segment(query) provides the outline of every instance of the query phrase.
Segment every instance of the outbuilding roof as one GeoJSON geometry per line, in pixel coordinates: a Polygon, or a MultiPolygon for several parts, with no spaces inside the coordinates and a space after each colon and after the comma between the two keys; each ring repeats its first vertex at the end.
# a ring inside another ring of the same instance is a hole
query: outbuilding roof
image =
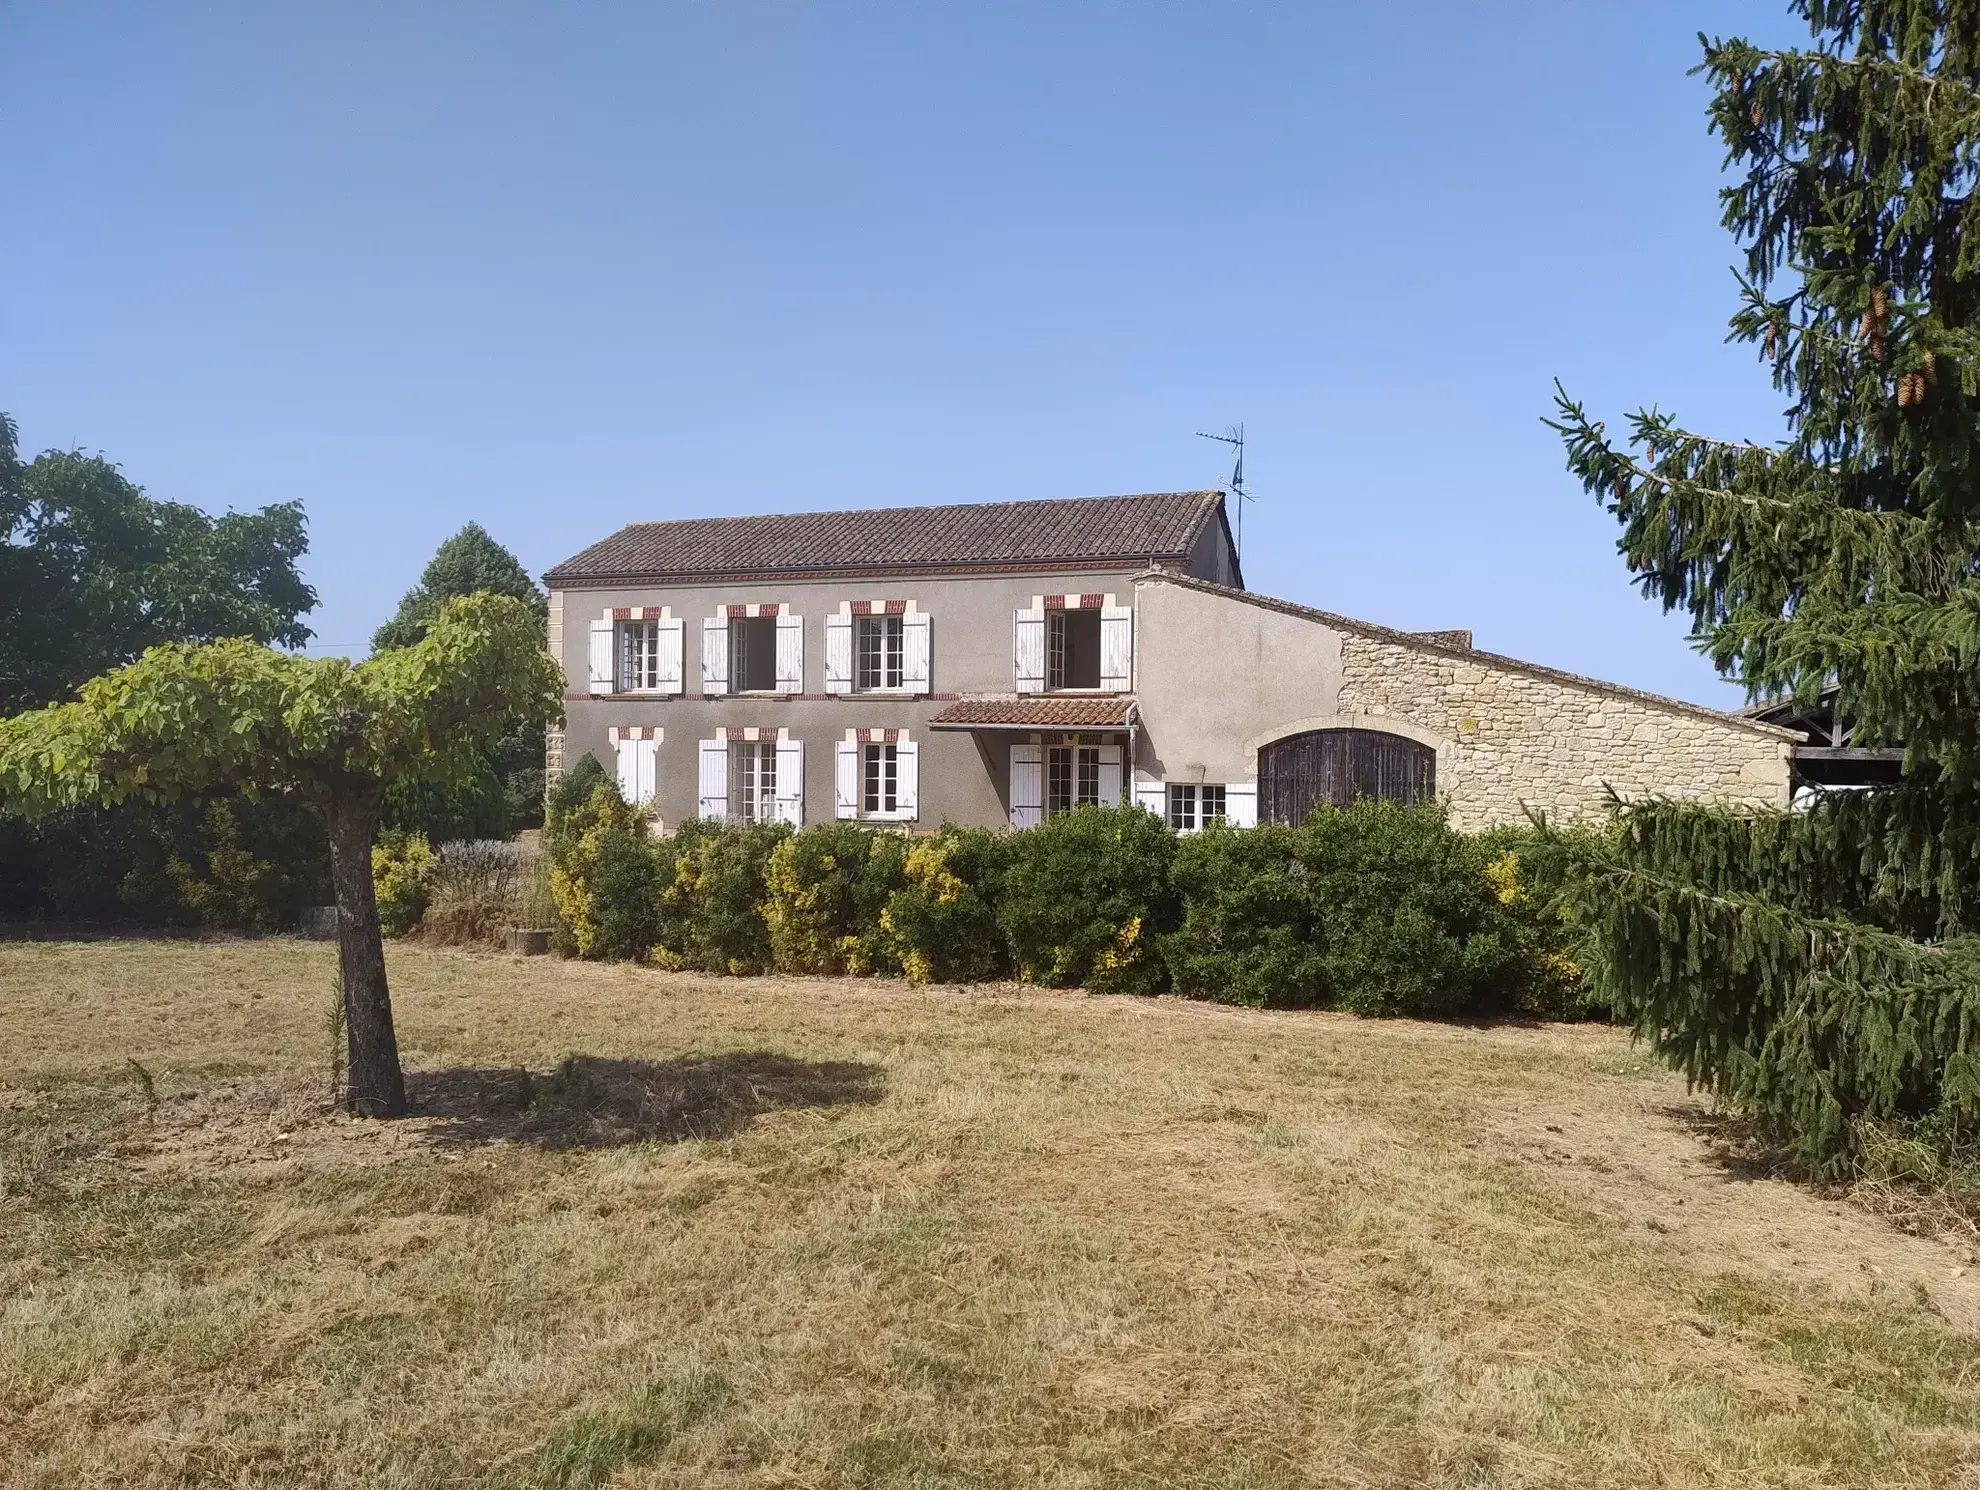
{"type": "Polygon", "coordinates": [[[1271,597],[1168,572],[1152,571],[1136,576],[1137,583],[1148,581],[1170,584],[1308,620],[1336,630],[1473,663],[1521,673],[1585,691],[1619,697],[1788,742],[1803,741],[1806,734],[1742,713],[1733,713],[1470,647],[1470,632],[1447,631],[1408,632],[1271,597]]]}
{"type": "Polygon", "coordinates": [[[950,570],[1136,568],[1188,558],[1208,525],[1221,520],[1222,492],[1203,491],[751,516],[634,523],[555,566],[544,577],[550,587],[660,581],[680,582],[751,576],[924,572],[950,570]]]}

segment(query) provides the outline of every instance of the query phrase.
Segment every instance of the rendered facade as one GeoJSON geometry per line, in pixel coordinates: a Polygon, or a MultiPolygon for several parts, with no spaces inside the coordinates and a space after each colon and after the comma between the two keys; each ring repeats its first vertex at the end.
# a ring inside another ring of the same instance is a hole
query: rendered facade
{"type": "Polygon", "coordinates": [[[1319,800],[1437,795],[1465,828],[1522,820],[1529,806],[1565,818],[1605,810],[1611,790],[1786,805],[1795,731],[1473,650],[1465,633],[1395,631],[1245,592],[1218,492],[635,524],[550,570],[550,645],[565,669],[567,722],[549,741],[550,774],[591,752],[666,831],[691,816],[806,822],[841,817],[930,831],[944,822],[1023,826],[1086,802],[1139,801],[1186,831],[1218,817],[1239,825],[1302,818],[1319,800]]]}

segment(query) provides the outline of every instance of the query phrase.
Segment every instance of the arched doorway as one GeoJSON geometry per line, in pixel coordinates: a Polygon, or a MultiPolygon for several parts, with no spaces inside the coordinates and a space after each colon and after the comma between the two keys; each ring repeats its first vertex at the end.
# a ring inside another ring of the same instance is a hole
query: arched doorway
{"type": "Polygon", "coordinates": [[[1436,753],[1433,747],[1400,735],[1372,729],[1342,728],[1296,733],[1265,745],[1259,749],[1258,807],[1260,820],[1298,824],[1323,802],[1346,807],[1358,797],[1411,803],[1434,800],[1436,789],[1436,753]]]}

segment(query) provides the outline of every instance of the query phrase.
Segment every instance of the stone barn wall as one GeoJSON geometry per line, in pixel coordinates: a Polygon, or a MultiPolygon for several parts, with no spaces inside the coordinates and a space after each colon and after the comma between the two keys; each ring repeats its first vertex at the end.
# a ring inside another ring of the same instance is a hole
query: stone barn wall
{"type": "Polygon", "coordinates": [[[1783,808],[1789,803],[1788,747],[1796,736],[1719,712],[1494,656],[1356,628],[1343,634],[1339,714],[1378,729],[1384,720],[1405,722],[1405,731],[1437,746],[1439,795],[1449,799],[1457,823],[1469,829],[1524,821],[1527,805],[1561,820],[1601,813],[1611,788],[1623,796],[1707,797],[1730,803],[1783,808]]]}

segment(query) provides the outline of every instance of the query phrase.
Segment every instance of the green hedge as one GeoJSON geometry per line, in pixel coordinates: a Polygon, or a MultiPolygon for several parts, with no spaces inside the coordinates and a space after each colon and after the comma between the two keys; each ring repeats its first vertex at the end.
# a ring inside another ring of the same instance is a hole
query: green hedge
{"type": "Polygon", "coordinates": [[[1564,1016],[1575,1011],[1560,985],[1571,984],[1570,965],[1555,957],[1566,928],[1544,912],[1520,877],[1514,841],[1502,835],[1471,837],[1452,831],[1442,808],[1361,801],[1346,809],[1324,808],[1299,827],[1269,826],[1243,831],[1215,827],[1181,841],[1174,880],[1186,909],[1181,927],[1166,945],[1166,957],[1177,992],[1266,1007],[1337,1007],[1368,1015],[1437,1015],[1518,1010],[1564,1016]]]}
{"type": "Polygon", "coordinates": [[[904,975],[914,981],[968,983],[1015,975],[1030,982],[1122,993],[1175,993],[1263,1007],[1334,1007],[1369,1015],[1443,1015],[1517,1012],[1556,1018],[1584,1015],[1570,927],[1523,867],[1524,839],[1515,834],[1465,835],[1453,830],[1441,808],[1365,802],[1317,811],[1305,825],[1236,830],[1219,825],[1182,839],[1141,808],[1085,808],[1013,834],[950,826],[923,838],[841,821],[802,828],[689,821],[671,838],[654,838],[589,757],[552,798],[546,835],[563,949],[584,957],[634,959],[716,973],[904,975]]]}

